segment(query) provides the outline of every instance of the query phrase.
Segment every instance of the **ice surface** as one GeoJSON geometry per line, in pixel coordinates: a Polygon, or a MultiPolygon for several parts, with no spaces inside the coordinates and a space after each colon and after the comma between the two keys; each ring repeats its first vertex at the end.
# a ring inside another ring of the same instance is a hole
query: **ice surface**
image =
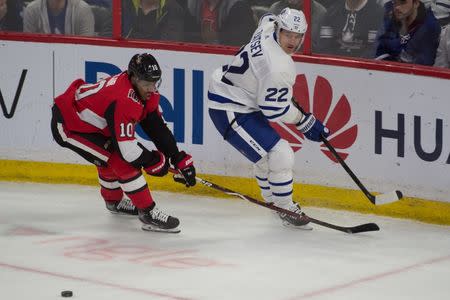
{"type": "Polygon", "coordinates": [[[220,199],[162,192],[152,192],[161,210],[179,217],[181,221],[181,234],[143,232],[137,218],[119,216],[108,213],[96,187],[82,186],[0,182],[0,287],[2,299],[60,299],[62,290],[73,290],[73,299],[256,299],[284,300],[299,299],[356,299],[360,300],[401,299],[450,299],[450,227],[431,225],[413,221],[306,207],[305,211],[313,217],[336,224],[349,226],[376,221],[382,231],[352,235],[313,225],[314,231],[302,231],[283,227],[280,221],[272,211],[241,200],[220,199]]]}

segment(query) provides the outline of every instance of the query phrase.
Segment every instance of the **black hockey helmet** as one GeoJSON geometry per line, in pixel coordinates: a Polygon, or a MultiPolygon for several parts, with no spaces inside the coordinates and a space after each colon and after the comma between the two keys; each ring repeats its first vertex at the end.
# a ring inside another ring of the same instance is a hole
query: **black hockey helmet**
{"type": "Polygon", "coordinates": [[[143,80],[153,82],[159,82],[161,78],[161,73],[162,75],[161,69],[157,61],[151,54],[147,53],[141,54],[135,54],[131,59],[129,63],[127,72],[130,77],[133,75],[137,77],[139,80],[143,80]]]}

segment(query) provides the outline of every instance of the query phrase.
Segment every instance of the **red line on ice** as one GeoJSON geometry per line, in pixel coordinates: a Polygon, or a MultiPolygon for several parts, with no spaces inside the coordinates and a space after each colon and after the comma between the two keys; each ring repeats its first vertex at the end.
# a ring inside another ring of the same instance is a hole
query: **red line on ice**
{"type": "Polygon", "coordinates": [[[426,265],[430,265],[435,263],[444,261],[450,259],[450,255],[446,256],[440,257],[421,262],[411,265],[392,270],[362,278],[351,281],[347,283],[340,284],[338,285],[309,292],[302,295],[292,297],[291,300],[304,299],[310,298],[327,294],[363,283],[378,280],[390,276],[408,271],[412,269],[418,268],[426,265]]]}
{"type": "Polygon", "coordinates": [[[6,268],[38,274],[51,276],[61,278],[78,281],[87,282],[93,284],[101,285],[115,288],[127,291],[150,295],[159,297],[165,299],[188,300],[191,298],[180,297],[148,290],[130,287],[98,280],[80,277],[58,273],[52,272],[31,268],[13,265],[0,262],[0,267],[6,268]]]}

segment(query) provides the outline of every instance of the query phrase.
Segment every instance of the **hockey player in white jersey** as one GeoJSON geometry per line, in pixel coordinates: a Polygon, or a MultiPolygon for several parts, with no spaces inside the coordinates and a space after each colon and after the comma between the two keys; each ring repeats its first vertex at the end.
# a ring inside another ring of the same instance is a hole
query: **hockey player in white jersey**
{"type": "MultiPolygon", "coordinates": [[[[328,136],[328,129],[310,113],[303,114],[293,102],[293,87],[296,76],[295,66],[291,57],[302,45],[307,28],[307,24],[304,14],[298,10],[286,8],[277,16],[269,14],[262,17],[251,41],[240,49],[230,64],[215,71],[209,84],[208,97],[209,114],[215,126],[225,140],[254,163],[254,173],[265,202],[272,202],[277,206],[302,214],[300,206],[292,201],[294,155],[293,151],[286,140],[281,139],[280,135],[270,126],[269,121],[279,121],[292,124],[310,140],[319,141],[321,135],[328,136]]],[[[305,219],[297,219],[285,214],[278,214],[285,225],[303,229],[309,228],[305,219]]]]}

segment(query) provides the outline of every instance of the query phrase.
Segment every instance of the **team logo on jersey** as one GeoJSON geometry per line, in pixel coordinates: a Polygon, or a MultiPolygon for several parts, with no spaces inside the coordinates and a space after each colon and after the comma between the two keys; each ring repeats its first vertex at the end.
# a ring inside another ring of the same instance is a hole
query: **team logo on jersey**
{"type": "MultiPolygon", "coordinates": [[[[297,75],[293,93],[301,106],[306,112],[311,112],[329,128],[331,135],[327,138],[344,160],[348,155],[348,151],[345,151],[352,146],[356,140],[358,128],[356,124],[352,125],[350,121],[351,115],[351,109],[350,104],[345,94],[341,95],[336,104],[332,107],[333,98],[331,85],[324,77],[318,76],[315,82],[312,103],[312,112],[310,103],[308,85],[305,75],[297,75]]],[[[294,125],[290,125],[277,123],[270,123],[284,139],[288,141],[295,152],[301,149],[305,136],[297,130],[294,125]]],[[[333,161],[337,162],[333,155],[323,143],[320,146],[322,152],[333,161]]]]}
{"type": "Polygon", "coordinates": [[[128,93],[128,98],[129,98],[134,101],[140,103],[140,102],[139,98],[134,90],[135,89],[130,89],[128,93]]]}

